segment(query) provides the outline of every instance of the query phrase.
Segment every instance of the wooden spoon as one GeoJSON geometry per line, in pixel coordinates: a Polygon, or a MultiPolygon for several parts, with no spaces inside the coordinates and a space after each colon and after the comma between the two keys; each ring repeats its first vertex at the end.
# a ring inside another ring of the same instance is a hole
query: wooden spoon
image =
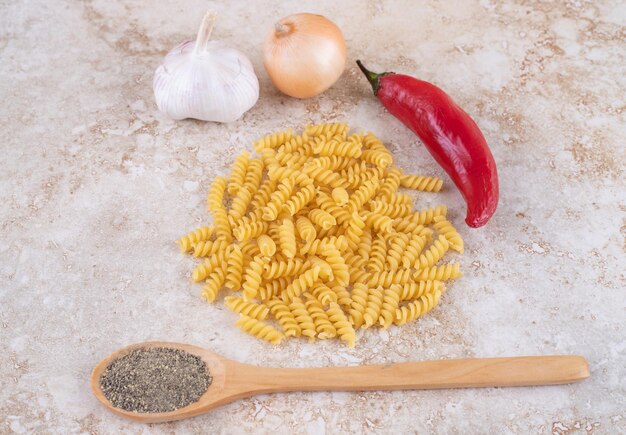
{"type": "Polygon", "coordinates": [[[564,384],[583,380],[590,375],[587,362],[583,357],[572,355],[538,356],[427,361],[364,366],[313,368],[264,368],[236,362],[197,346],[168,342],[144,342],[122,348],[100,362],[93,371],[91,378],[91,387],[98,400],[112,412],[135,421],[150,423],[178,420],[198,415],[235,400],[259,394],[294,391],[352,391],[375,390],[429,389],[482,387],[502,387],[564,384]],[[179,349],[198,356],[205,361],[213,378],[211,385],[198,401],[175,411],[160,413],[144,413],[130,412],[114,407],[102,392],[99,381],[103,372],[111,362],[135,349],[147,347],[166,347],[179,349]]]}

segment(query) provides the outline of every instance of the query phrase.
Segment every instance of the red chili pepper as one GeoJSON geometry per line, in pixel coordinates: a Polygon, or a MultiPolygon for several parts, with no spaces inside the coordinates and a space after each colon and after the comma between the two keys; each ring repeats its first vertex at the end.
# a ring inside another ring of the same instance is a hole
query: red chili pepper
{"type": "Polygon", "coordinates": [[[496,165],[482,132],[472,118],[456,104],[444,91],[430,83],[408,76],[388,72],[377,74],[366,69],[358,59],[357,64],[369,81],[375,94],[390,112],[421,138],[431,154],[452,179],[464,197],[468,207],[467,211],[466,222],[470,227],[479,227],[485,225],[497,208],[499,190],[496,165]]]}

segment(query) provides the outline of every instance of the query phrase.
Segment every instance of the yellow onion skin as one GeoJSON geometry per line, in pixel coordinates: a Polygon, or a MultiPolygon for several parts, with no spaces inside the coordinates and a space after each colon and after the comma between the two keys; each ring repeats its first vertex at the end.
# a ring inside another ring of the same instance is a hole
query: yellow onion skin
{"type": "Polygon", "coordinates": [[[271,80],[278,89],[287,95],[297,98],[310,98],[323,92],[329,88],[337,81],[344,71],[346,63],[346,45],[342,32],[333,22],[322,16],[308,13],[298,13],[279,20],[266,39],[263,50],[265,67],[271,80]]]}

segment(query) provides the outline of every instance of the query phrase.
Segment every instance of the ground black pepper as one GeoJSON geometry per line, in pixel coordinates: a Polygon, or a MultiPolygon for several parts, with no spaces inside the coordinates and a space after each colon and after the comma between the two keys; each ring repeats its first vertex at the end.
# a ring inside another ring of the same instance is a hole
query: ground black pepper
{"type": "Polygon", "coordinates": [[[103,373],[100,379],[101,390],[107,398],[115,407],[130,411],[142,413],[155,413],[172,411],[183,407],[197,401],[208,388],[212,380],[208,368],[205,363],[200,357],[178,349],[162,347],[136,349],[112,362],[103,373]]]}

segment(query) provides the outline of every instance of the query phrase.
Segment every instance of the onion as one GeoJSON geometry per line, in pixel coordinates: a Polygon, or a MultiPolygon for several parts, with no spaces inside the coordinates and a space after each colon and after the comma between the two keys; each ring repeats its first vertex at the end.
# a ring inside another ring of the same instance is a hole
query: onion
{"type": "Polygon", "coordinates": [[[307,13],[299,13],[284,18],[277,22],[265,41],[264,48],[264,65],[272,81],[276,87],[287,95],[298,98],[306,98],[314,96],[326,90],[337,81],[345,69],[346,57],[346,47],[342,32],[335,24],[323,16],[307,13]]]}

